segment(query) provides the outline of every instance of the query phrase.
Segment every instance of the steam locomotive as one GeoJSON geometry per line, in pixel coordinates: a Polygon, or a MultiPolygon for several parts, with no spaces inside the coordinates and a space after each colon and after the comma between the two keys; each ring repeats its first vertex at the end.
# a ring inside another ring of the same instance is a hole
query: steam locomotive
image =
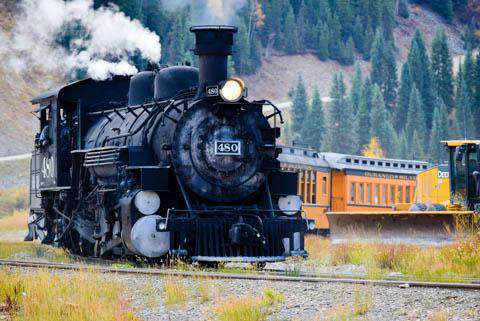
{"type": "Polygon", "coordinates": [[[246,101],[247,90],[241,78],[227,78],[227,59],[232,53],[233,37],[238,28],[230,26],[197,26],[190,29],[195,35],[194,54],[199,57],[199,69],[189,66],[175,66],[140,72],[130,77],[118,76],[102,81],[86,79],[46,92],[31,101],[38,106],[35,112],[40,124],[31,161],[29,232],[25,240],[39,239],[44,243],[63,247],[76,254],[99,257],[134,256],[158,259],[174,256],[200,262],[240,261],[260,263],[283,260],[288,256],[307,256],[304,246],[304,234],[313,223],[302,217],[300,199],[297,195],[297,174],[280,170],[277,158],[280,150],[275,143],[281,132],[276,123],[283,122],[280,110],[267,100],[246,101]]]}

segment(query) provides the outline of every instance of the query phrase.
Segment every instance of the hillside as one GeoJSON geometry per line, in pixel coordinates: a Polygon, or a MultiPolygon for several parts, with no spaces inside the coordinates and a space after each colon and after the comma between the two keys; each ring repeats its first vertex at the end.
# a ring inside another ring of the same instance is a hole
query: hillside
{"type": "MultiPolygon", "coordinates": [[[[284,102],[289,100],[288,93],[290,89],[294,87],[301,74],[309,90],[317,86],[322,96],[328,96],[333,76],[337,72],[343,72],[348,86],[350,78],[353,74],[354,66],[343,66],[334,60],[322,61],[312,54],[294,55],[288,56],[274,52],[268,60],[264,60],[260,69],[255,75],[246,78],[250,96],[257,99],[267,97],[277,102],[284,102]]],[[[464,53],[461,35],[463,28],[459,23],[448,24],[437,14],[423,7],[416,5],[410,5],[410,15],[408,19],[397,17],[398,24],[394,31],[395,41],[397,45],[397,70],[400,71],[400,62],[405,60],[410,43],[416,29],[420,30],[429,47],[437,29],[444,28],[446,32],[452,56],[460,56],[464,53]]],[[[357,61],[365,75],[369,70],[369,63],[357,57],[357,61]]]]}
{"type": "MultiPolygon", "coordinates": [[[[30,114],[32,107],[29,102],[30,98],[44,90],[55,86],[62,82],[58,75],[46,75],[38,70],[33,70],[27,75],[20,75],[14,72],[5,64],[0,64],[0,138],[1,142],[16,142],[0,144],[0,156],[25,153],[30,151],[35,128],[35,118],[30,114]]],[[[309,90],[316,86],[319,88],[322,96],[328,96],[332,78],[335,72],[343,71],[348,85],[354,66],[343,66],[334,60],[321,61],[314,54],[292,55],[285,55],[275,51],[268,59],[264,59],[262,66],[255,75],[245,77],[251,98],[268,98],[277,102],[284,102],[289,100],[288,93],[294,86],[300,74],[303,77],[309,90]]],[[[415,5],[410,7],[410,15],[408,19],[397,17],[398,24],[394,31],[394,35],[397,46],[397,61],[401,61],[405,58],[408,46],[416,28],[420,29],[427,43],[431,41],[437,28],[445,28],[451,50],[453,55],[463,55],[463,50],[461,37],[462,27],[458,24],[448,25],[436,14],[427,9],[415,5]]],[[[13,14],[15,1],[1,1],[0,6],[0,26],[7,34],[13,25],[13,14]]],[[[356,56],[357,62],[366,74],[369,69],[369,63],[356,56]]]]}
{"type": "MultiPolygon", "coordinates": [[[[33,70],[27,75],[19,74],[15,72],[5,64],[0,64],[0,142],[0,156],[3,156],[15,154],[28,153],[31,149],[34,132],[36,128],[36,124],[34,116],[30,112],[34,109],[28,101],[33,97],[39,93],[60,83],[59,77],[54,75],[46,75],[37,70],[33,70]]],[[[0,29],[3,30],[8,34],[14,23],[13,19],[14,5],[14,1],[2,1],[0,4],[0,29]]]]}

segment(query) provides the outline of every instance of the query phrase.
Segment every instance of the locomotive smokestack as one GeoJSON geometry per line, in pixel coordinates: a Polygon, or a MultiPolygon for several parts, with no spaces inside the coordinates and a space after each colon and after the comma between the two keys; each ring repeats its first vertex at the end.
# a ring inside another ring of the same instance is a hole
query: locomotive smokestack
{"type": "Polygon", "coordinates": [[[195,35],[195,47],[193,50],[194,54],[199,56],[199,82],[197,98],[204,97],[208,86],[215,86],[227,79],[227,66],[228,56],[232,54],[233,38],[233,34],[237,32],[237,28],[232,26],[197,26],[189,28],[195,35]]]}

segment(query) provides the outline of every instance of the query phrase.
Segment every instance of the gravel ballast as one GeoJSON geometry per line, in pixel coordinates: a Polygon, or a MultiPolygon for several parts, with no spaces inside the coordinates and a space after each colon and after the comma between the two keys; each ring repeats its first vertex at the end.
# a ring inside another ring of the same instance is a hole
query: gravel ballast
{"type": "MultiPolygon", "coordinates": [[[[423,288],[355,285],[351,284],[332,283],[279,282],[251,280],[227,280],[213,279],[205,280],[193,278],[177,278],[177,282],[182,282],[187,291],[187,302],[181,305],[169,306],[164,305],[164,288],[166,277],[120,274],[103,274],[103,278],[124,284],[125,288],[125,296],[138,317],[144,320],[216,320],[215,308],[223,301],[235,297],[251,296],[260,297],[265,289],[272,289],[284,295],[284,301],[274,305],[267,320],[411,320],[429,320],[433,321],[450,320],[480,320],[480,291],[470,290],[423,288]],[[369,307],[366,313],[354,316],[350,313],[348,318],[344,318],[346,312],[352,311],[356,298],[361,301],[368,297],[369,307]],[[203,301],[200,296],[199,285],[205,285],[205,281],[208,285],[210,296],[209,300],[203,301]]],[[[30,268],[12,268],[12,270],[28,273],[38,270],[30,268]]],[[[68,271],[58,270],[51,273],[72,273],[68,271]]]]}
{"type": "Polygon", "coordinates": [[[122,275],[114,277],[125,283],[129,290],[129,295],[133,305],[138,308],[137,315],[146,320],[211,320],[215,319],[214,307],[223,299],[234,296],[260,296],[265,288],[274,289],[285,296],[285,301],[274,306],[273,313],[269,316],[268,320],[328,320],[335,319],[342,311],[351,309],[354,304],[354,296],[371,296],[371,307],[367,313],[356,317],[357,319],[376,320],[442,320],[438,316],[446,316],[450,320],[480,320],[480,291],[473,291],[426,288],[405,288],[377,286],[373,287],[369,286],[334,283],[310,283],[228,280],[209,280],[212,294],[211,300],[202,303],[196,290],[200,281],[193,279],[180,279],[189,290],[188,302],[182,306],[166,307],[162,301],[164,280],[160,278],[148,277],[135,277],[122,275]],[[157,298],[152,301],[152,295],[157,298]]]}

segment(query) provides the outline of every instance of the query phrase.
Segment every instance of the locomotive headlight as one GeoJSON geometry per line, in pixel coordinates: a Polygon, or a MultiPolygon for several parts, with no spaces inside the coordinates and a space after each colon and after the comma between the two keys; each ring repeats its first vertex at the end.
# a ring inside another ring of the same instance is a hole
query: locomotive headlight
{"type": "Polygon", "coordinates": [[[297,213],[301,208],[302,202],[299,196],[297,195],[287,195],[289,196],[281,197],[279,198],[278,205],[281,211],[282,211],[287,215],[293,215],[297,213]]]}
{"type": "Polygon", "coordinates": [[[134,202],[136,207],[140,213],[141,213],[145,215],[150,215],[156,213],[157,211],[160,207],[160,198],[158,194],[156,192],[152,191],[141,191],[136,194],[134,202]]]}
{"type": "Polygon", "coordinates": [[[239,78],[233,78],[225,81],[223,85],[220,90],[220,95],[225,101],[230,102],[236,102],[241,99],[244,94],[245,86],[244,81],[239,78]]]}

